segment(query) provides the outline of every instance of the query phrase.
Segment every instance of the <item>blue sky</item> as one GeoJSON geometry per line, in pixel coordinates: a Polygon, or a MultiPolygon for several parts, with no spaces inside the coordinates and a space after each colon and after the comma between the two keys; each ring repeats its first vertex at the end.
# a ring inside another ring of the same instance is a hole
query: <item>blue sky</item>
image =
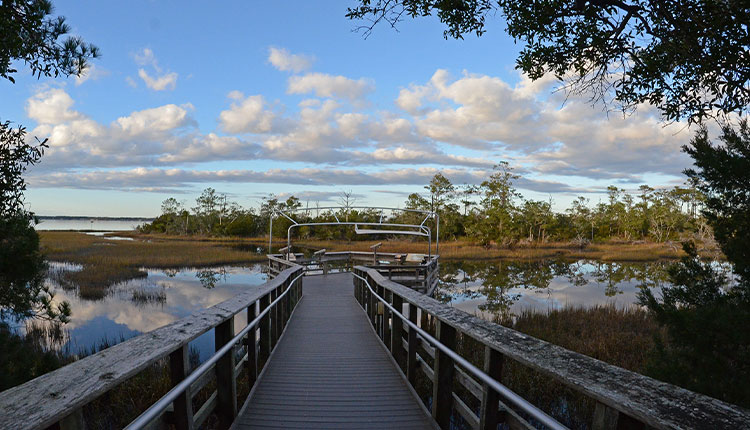
{"type": "Polygon", "coordinates": [[[530,82],[513,69],[519,46],[505,34],[500,17],[490,20],[485,36],[445,41],[441,24],[434,17],[405,22],[396,30],[380,25],[368,38],[353,30],[360,24],[343,17],[350,2],[220,2],[144,1],[56,1],[56,13],[65,16],[76,34],[97,45],[103,53],[84,78],[35,79],[21,66],[15,84],[0,82],[2,117],[25,125],[32,136],[51,138],[43,162],[29,171],[27,201],[30,209],[41,215],[148,216],[158,215],[160,202],[171,195],[190,204],[204,187],[213,187],[243,205],[254,206],[267,194],[298,195],[305,201],[329,205],[343,189],[356,193],[360,204],[401,205],[408,193],[418,191],[439,170],[457,184],[482,182],[498,161],[508,161],[523,178],[516,183],[526,198],[554,199],[557,210],[563,210],[575,195],[585,195],[596,203],[609,183],[631,190],[644,182],[656,187],[680,184],[689,159],[678,150],[692,135],[683,124],[662,125],[655,110],[645,105],[627,119],[577,98],[564,99],[551,78],[530,82]]]}

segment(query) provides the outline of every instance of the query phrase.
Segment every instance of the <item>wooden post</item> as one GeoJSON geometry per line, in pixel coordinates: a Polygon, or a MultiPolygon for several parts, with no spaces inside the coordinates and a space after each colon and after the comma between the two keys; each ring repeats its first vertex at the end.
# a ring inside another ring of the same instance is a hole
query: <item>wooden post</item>
{"type": "MultiPolygon", "coordinates": [[[[442,429],[450,429],[450,418],[452,410],[452,391],[454,371],[454,364],[453,360],[439,349],[436,348],[435,352],[432,411],[432,417],[442,429]]],[[[436,319],[436,337],[439,342],[454,351],[455,347],[455,341],[456,333],[454,328],[447,324],[441,321],[436,319]]]]}
{"type": "MultiPolygon", "coordinates": [[[[192,406],[192,396],[189,386],[174,402],[174,424],[177,430],[192,430],[194,427],[194,420],[192,406]]],[[[187,343],[180,348],[170,354],[169,359],[171,387],[174,387],[190,374],[189,363],[189,348],[187,343]]]]}
{"type": "Polygon", "coordinates": [[[645,424],[598,401],[595,406],[594,414],[591,428],[594,430],[643,430],[646,428],[645,424]]]}
{"type": "MultiPolygon", "coordinates": [[[[217,361],[215,370],[216,372],[217,396],[218,403],[216,411],[220,421],[221,428],[229,428],[237,415],[236,382],[234,375],[235,364],[234,347],[217,361]]],[[[234,318],[232,317],[226,321],[218,325],[215,330],[215,345],[216,351],[222,347],[234,337],[234,318]]]]}
{"type": "MultiPolygon", "coordinates": [[[[486,384],[482,384],[482,399],[480,415],[480,430],[496,430],[499,419],[498,407],[499,399],[499,394],[486,384]]],[[[502,374],[503,361],[504,361],[502,354],[488,346],[485,346],[484,361],[484,372],[493,379],[500,381],[502,374]]]]}
{"type": "MultiPolygon", "coordinates": [[[[399,366],[400,366],[404,363],[403,352],[403,323],[400,317],[393,313],[392,323],[391,346],[392,355],[399,366]]],[[[401,296],[392,293],[392,300],[393,306],[399,313],[403,313],[403,300],[401,296]]]]}
{"type": "MultiPolygon", "coordinates": [[[[391,342],[391,331],[390,318],[392,313],[388,307],[384,303],[383,308],[383,342],[389,351],[393,352],[393,346],[391,342]]],[[[389,291],[384,289],[384,295],[382,295],[386,302],[390,304],[392,303],[392,293],[389,291]]]]}
{"type": "MultiPolygon", "coordinates": [[[[263,360],[266,360],[270,355],[271,347],[270,324],[270,312],[264,316],[259,323],[260,339],[260,354],[263,360]]],[[[270,293],[261,297],[259,303],[259,311],[261,312],[269,306],[270,300],[270,293]]]]}
{"type": "Polygon", "coordinates": [[[59,430],[85,430],[86,428],[82,408],[78,408],[64,418],[59,421],[59,430]]]}
{"type": "MultiPolygon", "coordinates": [[[[278,336],[278,305],[272,305],[269,314],[271,316],[270,320],[271,328],[271,351],[275,347],[278,336]]],[[[278,296],[278,287],[272,290],[271,293],[270,302],[273,303],[278,296]]]]}
{"type": "Polygon", "coordinates": [[[429,327],[429,315],[423,310],[421,310],[421,317],[420,328],[425,331],[429,333],[430,332],[429,327]]]}
{"type": "Polygon", "coordinates": [[[374,296],[373,291],[368,288],[368,292],[369,306],[371,323],[377,334],[377,305],[376,300],[374,296]]]}
{"type": "MultiPolygon", "coordinates": [[[[416,382],[417,360],[417,344],[418,346],[417,331],[413,328],[409,326],[408,337],[407,366],[407,378],[410,384],[414,386],[416,382]]],[[[409,320],[416,325],[417,322],[417,306],[410,303],[409,306],[409,320]]]]}
{"type": "MultiPolygon", "coordinates": [[[[247,350],[248,358],[246,364],[248,379],[249,389],[252,389],[257,379],[257,353],[256,348],[257,330],[257,326],[248,332],[247,343],[247,350]]],[[[247,309],[247,315],[248,325],[257,317],[256,304],[254,301],[247,309]]]]}

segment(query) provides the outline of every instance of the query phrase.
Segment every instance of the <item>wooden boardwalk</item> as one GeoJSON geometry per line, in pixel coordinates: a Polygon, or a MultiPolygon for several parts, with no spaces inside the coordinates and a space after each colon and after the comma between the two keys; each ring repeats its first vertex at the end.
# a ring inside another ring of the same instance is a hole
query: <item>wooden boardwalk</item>
{"type": "Polygon", "coordinates": [[[366,316],[353,297],[352,274],[304,277],[304,295],[288,325],[253,393],[233,425],[236,430],[263,428],[381,428],[418,429],[435,428],[434,422],[426,413],[396,368],[391,358],[376,336],[366,316]]]}

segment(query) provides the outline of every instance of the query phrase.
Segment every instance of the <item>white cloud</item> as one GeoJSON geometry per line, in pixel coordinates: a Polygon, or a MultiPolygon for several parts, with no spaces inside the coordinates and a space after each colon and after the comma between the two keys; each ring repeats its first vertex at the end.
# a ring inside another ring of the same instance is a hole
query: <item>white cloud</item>
{"type": "Polygon", "coordinates": [[[291,54],[287,49],[271,47],[269,49],[268,61],[277,69],[283,71],[290,71],[298,73],[309,69],[311,66],[314,59],[308,56],[297,54],[291,54]]]}
{"type": "Polygon", "coordinates": [[[367,93],[374,91],[374,84],[369,80],[362,78],[358,80],[354,80],[343,76],[337,76],[321,73],[308,73],[301,76],[293,76],[289,78],[287,92],[290,94],[306,94],[313,93],[319,97],[346,99],[353,101],[363,99],[367,93]]]}
{"type": "MultiPolygon", "coordinates": [[[[163,72],[153,51],[149,48],[145,48],[133,56],[136,63],[141,66],[150,66],[154,71],[153,76],[143,68],[138,68],[138,75],[150,90],[157,91],[174,90],[176,87],[178,76],[177,72],[163,72]]],[[[131,86],[135,87],[135,81],[129,77],[125,79],[131,86]]]]}
{"type": "Polygon", "coordinates": [[[149,48],[145,48],[134,55],[134,59],[137,64],[143,66],[149,65],[158,69],[158,65],[154,52],[149,48]]]}
{"type": "Polygon", "coordinates": [[[227,96],[234,101],[231,105],[229,110],[221,111],[219,118],[220,126],[225,131],[231,133],[266,133],[271,131],[275,114],[265,109],[266,104],[262,95],[256,95],[245,97],[240,91],[233,91],[227,96]]]}
{"type": "Polygon", "coordinates": [[[152,77],[143,69],[139,69],[138,72],[139,77],[143,80],[147,87],[154,91],[175,90],[178,78],[178,74],[174,72],[167,73],[161,76],[152,77]]]}
{"type": "Polygon", "coordinates": [[[66,122],[82,118],[81,114],[71,109],[74,103],[73,99],[61,88],[54,88],[39,92],[27,100],[26,108],[27,116],[41,124],[53,124],[62,122],[66,122]]]}

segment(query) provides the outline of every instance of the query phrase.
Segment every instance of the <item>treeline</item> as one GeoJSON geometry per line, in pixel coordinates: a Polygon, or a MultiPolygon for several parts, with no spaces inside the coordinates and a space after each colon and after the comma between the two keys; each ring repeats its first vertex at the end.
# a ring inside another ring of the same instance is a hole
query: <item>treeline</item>
{"type": "MultiPolygon", "coordinates": [[[[500,163],[486,180],[478,185],[454,185],[440,172],[425,186],[426,194],[412,193],[403,204],[404,209],[432,210],[440,215],[440,238],[444,240],[467,238],[479,244],[509,246],[517,243],[556,241],[648,240],[658,242],[681,239],[687,234],[707,238],[711,234],[699,212],[706,197],[693,186],[655,189],[643,184],[635,195],[613,186],[608,187],[606,199],[593,205],[584,197],[578,197],[565,212],[554,212],[552,200],[525,200],[513,185],[518,177],[506,163],[500,163]]],[[[424,217],[417,213],[398,211],[383,218],[380,210],[356,210],[351,193],[343,193],[340,202],[341,208],[336,212],[305,206],[294,195],[282,201],[273,196],[266,197],[258,209],[244,208],[209,187],[196,200],[196,205],[189,208],[172,197],[162,203],[162,214],[151,223],[140,227],[141,231],[180,235],[261,236],[268,234],[269,216],[276,210],[295,211],[295,218],[299,223],[345,221],[420,224],[424,217]]],[[[354,229],[335,226],[319,226],[292,229],[294,238],[328,240],[340,239],[356,240],[354,229]]],[[[285,237],[291,222],[283,217],[274,217],[274,236],[285,237]]]]}

